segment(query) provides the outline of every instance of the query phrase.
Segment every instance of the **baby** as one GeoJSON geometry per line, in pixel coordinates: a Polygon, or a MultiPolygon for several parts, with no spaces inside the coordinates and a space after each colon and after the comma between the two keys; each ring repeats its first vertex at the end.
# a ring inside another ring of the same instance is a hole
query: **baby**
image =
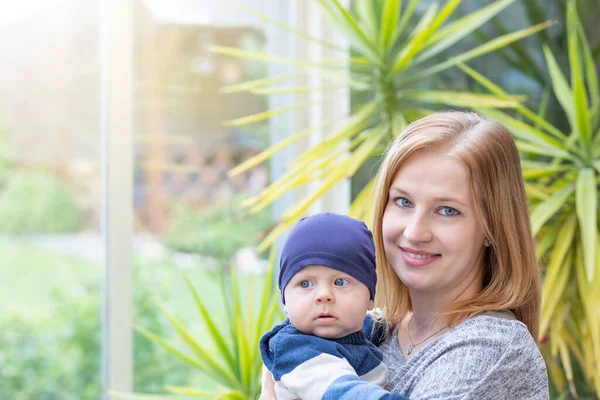
{"type": "Polygon", "coordinates": [[[299,398],[304,400],[323,399],[406,399],[402,396],[391,394],[381,388],[387,384],[388,372],[379,349],[368,340],[363,332],[363,324],[372,325],[366,311],[372,310],[377,278],[375,272],[375,254],[372,234],[364,223],[344,215],[323,213],[301,219],[289,234],[282,252],[278,283],[288,318],[263,336],[260,342],[260,350],[264,365],[273,375],[278,400],[299,398]]]}

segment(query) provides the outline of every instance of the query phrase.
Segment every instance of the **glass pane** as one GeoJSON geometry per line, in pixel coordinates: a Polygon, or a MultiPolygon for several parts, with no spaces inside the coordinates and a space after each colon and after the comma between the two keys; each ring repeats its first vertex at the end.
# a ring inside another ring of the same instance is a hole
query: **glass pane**
{"type": "Polygon", "coordinates": [[[97,3],[88,1],[69,0],[3,2],[0,8],[0,182],[0,303],[0,399],[97,399],[101,397],[100,350],[101,326],[100,279],[104,255],[100,231],[101,181],[98,105],[99,60],[97,3]]]}
{"type": "MultiPolygon", "coordinates": [[[[197,360],[203,358],[187,346],[159,310],[154,300],[155,294],[160,297],[168,310],[178,317],[183,327],[218,361],[220,357],[182,276],[183,271],[197,291],[228,344],[226,305],[220,290],[220,277],[229,278],[231,270],[239,270],[239,296],[254,298],[259,293],[267,263],[264,255],[257,255],[252,244],[271,223],[270,210],[265,210],[251,218],[244,218],[238,201],[260,191],[268,181],[268,170],[263,164],[230,178],[227,171],[268,146],[268,134],[265,122],[239,127],[223,125],[225,121],[266,111],[267,97],[248,93],[220,93],[220,87],[266,77],[266,65],[215,54],[210,46],[228,46],[261,51],[267,45],[261,20],[224,2],[203,1],[144,1],[136,17],[136,95],[135,179],[134,196],[136,244],[134,258],[135,324],[165,340],[187,356],[197,360]],[[256,281],[256,285],[249,288],[249,281],[256,281]]],[[[215,379],[207,377],[138,332],[134,337],[135,369],[135,392],[163,393],[166,385],[191,387],[209,392],[217,389],[215,379]]],[[[263,11],[263,0],[241,2],[256,11],[263,11]]]]}

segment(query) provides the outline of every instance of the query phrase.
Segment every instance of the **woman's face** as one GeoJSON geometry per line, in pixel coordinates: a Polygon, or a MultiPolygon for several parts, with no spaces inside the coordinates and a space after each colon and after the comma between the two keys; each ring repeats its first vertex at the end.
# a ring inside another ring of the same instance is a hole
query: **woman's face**
{"type": "Polygon", "coordinates": [[[470,194],[470,176],[467,167],[460,161],[441,152],[418,152],[409,157],[402,165],[392,181],[382,223],[382,236],[387,257],[399,278],[412,292],[417,291],[450,295],[455,291],[457,296],[471,284],[481,285],[483,263],[486,238],[482,227],[476,217],[470,194]]]}

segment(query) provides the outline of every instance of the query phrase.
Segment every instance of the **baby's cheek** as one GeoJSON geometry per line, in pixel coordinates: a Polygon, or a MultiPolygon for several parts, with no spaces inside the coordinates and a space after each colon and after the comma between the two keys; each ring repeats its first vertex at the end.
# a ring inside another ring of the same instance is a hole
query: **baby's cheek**
{"type": "Polygon", "coordinates": [[[364,318],[366,314],[366,309],[364,310],[360,307],[345,307],[342,311],[342,315],[346,316],[346,324],[351,328],[357,331],[361,330],[364,322],[364,318]]]}

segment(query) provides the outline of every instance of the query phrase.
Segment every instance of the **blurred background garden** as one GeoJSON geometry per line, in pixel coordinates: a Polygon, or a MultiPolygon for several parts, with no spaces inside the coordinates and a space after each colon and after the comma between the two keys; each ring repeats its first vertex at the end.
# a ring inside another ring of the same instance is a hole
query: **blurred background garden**
{"type": "Polygon", "coordinates": [[[552,399],[597,398],[600,394],[600,250],[598,189],[600,185],[600,0],[244,0],[215,2],[211,0],[25,0],[0,3],[0,301],[0,399],[98,399],[110,396],[117,398],[213,398],[254,399],[260,390],[260,359],[255,345],[260,334],[282,317],[272,279],[278,244],[289,225],[302,215],[323,210],[348,213],[369,223],[374,177],[385,145],[411,121],[437,109],[468,108],[507,124],[518,140],[544,279],[541,347],[549,369],[552,399]],[[131,344],[108,343],[107,326],[121,325],[116,315],[127,317],[131,344]],[[131,365],[131,373],[111,380],[122,365],[131,365]],[[127,165],[127,171],[111,170],[111,165],[127,165]]]}

